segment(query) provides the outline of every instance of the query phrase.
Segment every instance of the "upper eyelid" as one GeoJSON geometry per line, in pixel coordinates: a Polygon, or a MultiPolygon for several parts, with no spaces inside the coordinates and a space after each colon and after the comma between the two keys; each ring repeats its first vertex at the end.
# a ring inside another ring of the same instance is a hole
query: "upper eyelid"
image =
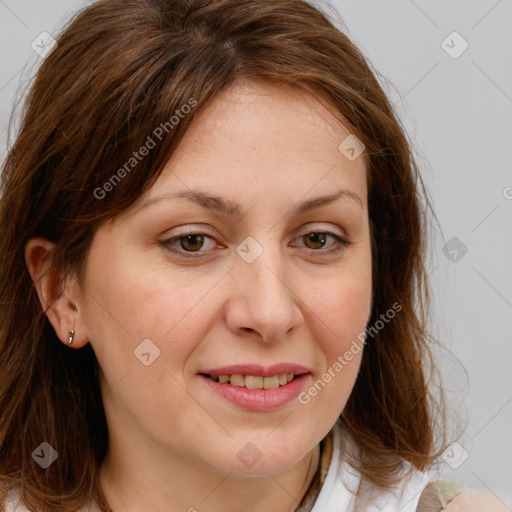
{"type": "MultiPolygon", "coordinates": [[[[295,236],[294,240],[302,238],[311,233],[323,233],[333,237],[335,240],[331,247],[342,244],[343,245],[350,244],[350,238],[345,234],[338,234],[327,229],[316,229],[312,228],[306,230],[301,234],[295,236]]],[[[219,242],[215,236],[210,233],[212,232],[201,231],[201,229],[191,229],[189,231],[169,237],[159,242],[169,246],[181,238],[190,235],[200,235],[210,239],[218,244],[219,242]]],[[[173,248],[172,250],[179,253],[192,255],[210,252],[209,250],[189,251],[173,248]]],[[[321,253],[323,249],[321,249],[315,252],[321,253]]],[[[323,252],[327,252],[330,250],[328,249],[323,252]]]]}
{"type": "MultiPolygon", "coordinates": [[[[212,238],[218,238],[214,231],[214,229],[208,226],[199,226],[190,228],[189,225],[183,226],[185,231],[165,237],[163,241],[174,239],[193,234],[202,235],[206,235],[212,238]]],[[[341,233],[336,232],[335,228],[312,226],[310,227],[305,227],[302,229],[294,230],[294,236],[300,237],[313,232],[333,234],[342,238],[349,238],[349,236],[344,229],[337,227],[340,229],[341,233]],[[301,231],[303,234],[299,234],[301,231]]],[[[175,228],[179,230],[179,227],[175,228]]]]}

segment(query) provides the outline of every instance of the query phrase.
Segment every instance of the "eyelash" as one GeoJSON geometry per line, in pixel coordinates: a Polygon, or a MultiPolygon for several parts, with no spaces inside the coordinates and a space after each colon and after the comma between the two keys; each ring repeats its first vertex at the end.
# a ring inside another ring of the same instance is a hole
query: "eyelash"
{"type": "MultiPolygon", "coordinates": [[[[191,235],[196,235],[215,240],[211,233],[192,231],[191,232],[178,235],[159,242],[166,250],[187,258],[200,258],[202,253],[209,252],[207,251],[187,251],[174,248],[173,244],[181,239],[191,235]]],[[[314,253],[321,253],[324,255],[328,255],[335,254],[343,250],[352,243],[349,240],[331,232],[325,231],[311,231],[297,238],[303,238],[310,234],[323,234],[331,237],[336,241],[328,250],[318,249],[308,249],[314,253]]]]}

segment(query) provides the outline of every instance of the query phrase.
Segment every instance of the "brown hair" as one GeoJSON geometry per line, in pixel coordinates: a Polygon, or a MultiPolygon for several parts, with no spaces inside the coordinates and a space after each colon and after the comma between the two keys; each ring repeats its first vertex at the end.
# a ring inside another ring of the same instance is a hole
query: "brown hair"
{"type": "Polygon", "coordinates": [[[368,482],[385,487],[396,480],[403,458],[422,471],[430,466],[436,457],[436,421],[444,417],[441,401],[435,400],[429,386],[432,358],[425,319],[429,301],[425,266],[428,199],[406,136],[383,90],[362,54],[324,13],[302,0],[219,0],[211,2],[190,2],[186,0],[101,0],[81,11],[58,39],[58,46],[43,62],[25,103],[19,134],[3,165],[0,211],[0,303],[0,358],[3,362],[0,387],[0,487],[4,493],[19,486],[24,504],[39,511],[76,510],[92,498],[108,511],[96,476],[109,442],[96,361],[91,345],[72,351],[59,342],[42,308],[25,264],[23,247],[31,237],[42,236],[55,243],[54,262],[60,272],[74,272],[82,283],[84,263],[95,232],[101,223],[127,209],[151,187],[197,113],[218,93],[236,81],[267,80],[303,89],[328,105],[332,113],[345,121],[366,147],[369,212],[371,226],[373,269],[373,307],[369,325],[398,301],[402,311],[367,343],[356,384],[341,417],[343,427],[353,436],[362,452],[352,463],[368,482]],[[94,192],[110,180],[157,127],[166,122],[192,98],[198,101],[195,110],[181,120],[134,170],[99,200],[94,192]],[[31,452],[44,440],[58,451],[58,459],[44,472],[31,460],[31,452]]]}

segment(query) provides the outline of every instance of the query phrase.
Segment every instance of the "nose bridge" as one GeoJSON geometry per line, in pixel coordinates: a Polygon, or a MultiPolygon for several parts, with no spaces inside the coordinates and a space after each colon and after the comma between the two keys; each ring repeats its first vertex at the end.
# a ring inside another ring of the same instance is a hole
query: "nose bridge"
{"type": "Polygon", "coordinates": [[[264,241],[260,236],[259,242],[254,239],[246,239],[237,249],[239,257],[236,262],[234,270],[237,274],[236,279],[240,281],[237,288],[241,301],[237,302],[239,309],[231,317],[236,319],[234,327],[238,329],[257,331],[264,340],[272,340],[281,338],[293,327],[299,324],[301,316],[297,303],[292,284],[288,282],[288,269],[283,252],[279,244],[270,236],[266,236],[264,241]]]}

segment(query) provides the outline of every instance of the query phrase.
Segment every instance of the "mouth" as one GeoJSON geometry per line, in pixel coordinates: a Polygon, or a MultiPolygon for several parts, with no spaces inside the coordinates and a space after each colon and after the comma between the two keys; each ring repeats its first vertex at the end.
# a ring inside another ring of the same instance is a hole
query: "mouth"
{"type": "Polygon", "coordinates": [[[236,387],[242,387],[248,389],[275,389],[286,385],[305,373],[298,374],[288,373],[275,374],[277,375],[267,376],[244,375],[240,374],[199,374],[221,384],[229,384],[236,387]]]}
{"type": "Polygon", "coordinates": [[[267,367],[251,364],[244,364],[227,366],[220,368],[201,369],[197,375],[203,383],[208,385],[204,389],[216,396],[231,403],[239,408],[254,412],[269,412],[277,410],[293,402],[311,379],[312,375],[311,371],[306,367],[290,363],[284,363],[267,367]]]}

